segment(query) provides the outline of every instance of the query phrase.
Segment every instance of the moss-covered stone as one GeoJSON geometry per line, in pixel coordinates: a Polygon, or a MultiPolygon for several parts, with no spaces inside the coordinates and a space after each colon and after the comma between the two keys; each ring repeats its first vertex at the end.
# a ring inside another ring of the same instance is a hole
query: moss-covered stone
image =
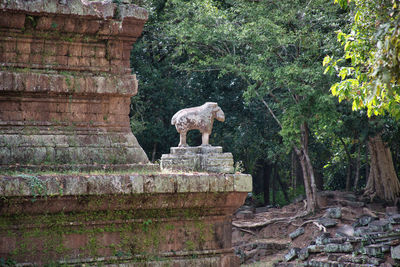
{"type": "MultiPolygon", "coordinates": [[[[163,264],[179,262],[199,266],[206,262],[212,266],[218,266],[227,261],[235,262],[231,249],[231,229],[230,214],[243,203],[248,192],[236,192],[223,186],[220,190],[214,191],[209,186],[207,191],[192,185],[192,181],[196,184],[199,177],[206,179],[235,180],[235,175],[213,174],[162,174],[109,174],[87,175],[56,174],[50,175],[27,174],[12,176],[0,176],[1,197],[0,202],[0,238],[7,244],[7,248],[0,248],[0,257],[12,259],[16,262],[30,262],[40,264],[64,264],[69,265],[95,262],[104,264],[123,263],[130,264],[144,262],[151,264],[145,266],[169,266],[163,264]],[[154,192],[146,192],[145,181],[152,180],[154,192]],[[179,191],[179,181],[185,181],[189,186],[189,190],[179,191]]],[[[251,184],[251,176],[241,175],[246,180],[251,184]]]]}

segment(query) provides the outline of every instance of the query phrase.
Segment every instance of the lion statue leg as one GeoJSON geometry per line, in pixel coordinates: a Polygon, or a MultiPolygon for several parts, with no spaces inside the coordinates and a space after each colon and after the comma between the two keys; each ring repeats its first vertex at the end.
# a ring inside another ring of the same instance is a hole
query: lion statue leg
{"type": "Polygon", "coordinates": [[[186,132],[180,132],[180,141],[178,146],[180,147],[184,147],[188,146],[186,142],[186,132]]]}
{"type": "Polygon", "coordinates": [[[202,146],[209,146],[209,135],[211,134],[204,132],[202,134],[202,146]]]}

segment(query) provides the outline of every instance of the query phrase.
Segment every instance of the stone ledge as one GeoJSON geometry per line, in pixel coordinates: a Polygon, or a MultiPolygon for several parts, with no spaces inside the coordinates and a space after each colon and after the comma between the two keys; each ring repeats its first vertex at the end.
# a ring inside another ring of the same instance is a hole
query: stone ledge
{"type": "Polygon", "coordinates": [[[114,194],[139,194],[154,193],[221,192],[250,192],[252,189],[252,179],[251,175],[245,174],[212,174],[204,173],[182,174],[154,173],[156,174],[101,174],[73,175],[63,174],[47,175],[23,174],[10,176],[4,175],[0,175],[0,196],[6,197],[55,196],[68,196],[91,195],[114,194]]]}
{"type": "Polygon", "coordinates": [[[60,173],[67,172],[94,172],[98,171],[106,173],[111,172],[118,173],[116,172],[127,173],[127,172],[134,173],[138,172],[140,173],[145,172],[149,172],[156,173],[160,171],[160,166],[157,164],[152,164],[149,163],[145,164],[70,164],[48,165],[44,164],[38,165],[26,165],[22,164],[6,165],[0,165],[0,171],[17,172],[24,172],[29,171],[30,173],[47,172],[56,172],[60,173]]]}
{"type": "MultiPolygon", "coordinates": [[[[40,127],[28,127],[22,128],[19,135],[10,135],[3,133],[3,127],[0,127],[0,166],[13,165],[19,164],[28,165],[85,164],[91,165],[98,164],[116,164],[149,163],[148,159],[145,153],[131,132],[128,124],[124,132],[117,132],[107,131],[93,127],[89,129],[88,134],[79,134],[73,126],[69,126],[62,128],[65,131],[56,135],[40,134],[40,127]]],[[[54,127],[48,126],[49,130],[54,127]]]]}
{"type": "MultiPolygon", "coordinates": [[[[99,76],[88,74],[84,75],[71,73],[62,74],[48,73],[22,72],[0,71],[0,91],[21,92],[30,93],[63,94],[92,95],[90,94],[103,95],[123,96],[130,97],[137,94],[137,81],[135,75],[127,74],[99,76]]],[[[58,101],[68,101],[69,99],[62,99],[58,101]]]]}
{"type": "Polygon", "coordinates": [[[146,259],[144,255],[136,255],[132,257],[128,257],[124,256],[120,257],[111,256],[113,257],[90,258],[74,260],[67,260],[58,262],[61,264],[68,264],[72,265],[77,264],[102,264],[102,266],[115,266],[116,263],[124,263],[123,267],[151,267],[172,266],[171,257],[173,260],[173,267],[200,266],[230,266],[234,264],[239,265],[239,259],[233,253],[233,249],[229,248],[227,249],[206,250],[200,251],[189,251],[167,252],[156,255],[161,259],[158,261],[153,261],[139,262],[139,259],[146,259]],[[135,260],[135,262],[126,264],[131,260],[135,260]]]}
{"type": "Polygon", "coordinates": [[[146,10],[135,5],[131,4],[124,4],[116,5],[111,0],[105,1],[93,1],[71,0],[65,1],[65,5],[61,3],[64,1],[54,0],[50,0],[12,1],[2,0],[0,3],[0,10],[5,11],[22,11],[33,14],[37,13],[62,14],[66,15],[89,16],[98,18],[109,19],[116,17],[115,13],[119,13],[119,19],[128,18],[132,18],[140,20],[147,20],[148,14],[146,10]]]}

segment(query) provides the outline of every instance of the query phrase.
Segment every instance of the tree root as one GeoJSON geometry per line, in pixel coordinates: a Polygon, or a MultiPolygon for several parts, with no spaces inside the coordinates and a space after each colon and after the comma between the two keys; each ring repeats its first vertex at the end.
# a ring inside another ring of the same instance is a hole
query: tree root
{"type": "Polygon", "coordinates": [[[318,227],[320,231],[327,232],[326,227],[325,227],[317,222],[315,221],[312,223],[314,224],[318,227]]]}
{"type": "Polygon", "coordinates": [[[327,231],[326,228],[327,227],[325,227],[319,223],[318,222],[317,220],[310,220],[306,221],[299,225],[293,224],[291,224],[297,227],[302,227],[307,224],[312,223],[318,227],[320,231],[326,232],[327,231]]]}
{"type": "Polygon", "coordinates": [[[269,220],[258,222],[250,223],[252,222],[232,222],[232,225],[238,228],[248,228],[246,229],[252,228],[263,227],[268,225],[271,224],[279,222],[291,223],[294,220],[308,216],[311,212],[307,211],[295,216],[287,218],[276,218],[269,220]]]}
{"type": "Polygon", "coordinates": [[[238,227],[236,227],[237,229],[243,232],[251,234],[251,235],[256,236],[256,234],[252,231],[248,230],[238,227]]]}

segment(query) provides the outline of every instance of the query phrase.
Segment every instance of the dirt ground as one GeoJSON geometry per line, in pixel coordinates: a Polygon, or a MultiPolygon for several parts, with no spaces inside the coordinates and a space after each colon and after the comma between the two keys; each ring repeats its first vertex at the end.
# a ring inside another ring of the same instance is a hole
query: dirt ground
{"type": "Polygon", "coordinates": [[[233,227],[232,242],[237,254],[241,256],[242,266],[271,266],[275,263],[283,261],[284,256],[290,248],[295,247],[303,248],[308,246],[318,236],[325,230],[333,235],[338,227],[345,225],[350,225],[359,217],[364,214],[371,214],[375,216],[381,217],[385,215],[385,203],[366,203],[353,193],[348,192],[330,191],[326,191],[319,194],[318,201],[320,208],[315,214],[309,214],[304,216],[305,212],[305,201],[290,204],[281,208],[257,209],[251,206],[245,206],[238,210],[235,215],[233,221],[233,227]],[[317,220],[325,215],[327,209],[334,207],[341,207],[342,215],[335,227],[323,229],[317,220]],[[305,229],[304,233],[293,240],[288,235],[301,226],[305,229]]]}

